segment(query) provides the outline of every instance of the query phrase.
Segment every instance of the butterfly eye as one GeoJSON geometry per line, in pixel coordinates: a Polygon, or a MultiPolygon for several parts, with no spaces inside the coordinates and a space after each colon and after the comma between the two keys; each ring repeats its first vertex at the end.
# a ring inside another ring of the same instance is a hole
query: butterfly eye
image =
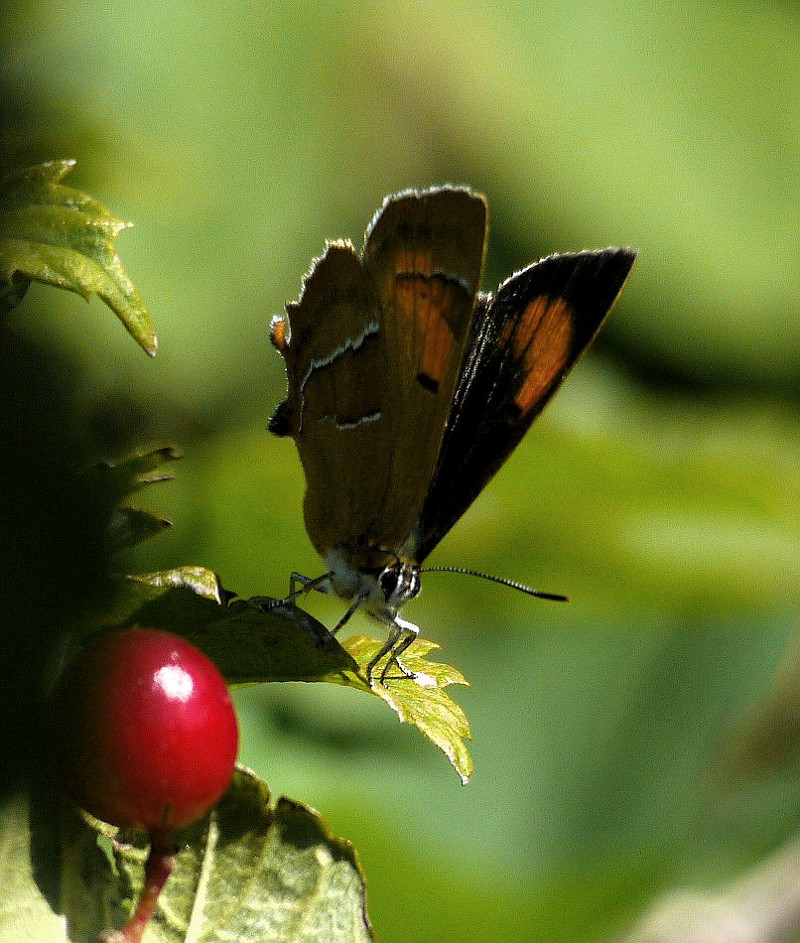
{"type": "Polygon", "coordinates": [[[389,601],[395,593],[399,582],[400,564],[394,564],[385,568],[380,574],[378,578],[378,582],[385,599],[389,601]]]}
{"type": "Polygon", "coordinates": [[[378,582],[387,604],[399,606],[418,595],[420,588],[419,572],[418,567],[405,563],[398,562],[386,567],[378,577],[378,582]]]}

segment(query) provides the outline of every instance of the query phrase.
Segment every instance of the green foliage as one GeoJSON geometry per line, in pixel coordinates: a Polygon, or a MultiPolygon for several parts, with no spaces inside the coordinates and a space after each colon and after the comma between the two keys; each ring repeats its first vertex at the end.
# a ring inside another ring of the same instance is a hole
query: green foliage
{"type": "Polygon", "coordinates": [[[180,458],[180,453],[169,446],[130,456],[115,464],[104,462],[92,470],[96,491],[109,513],[108,535],[110,550],[116,552],[132,547],[159,534],[171,526],[171,522],[149,511],[120,504],[132,494],[146,486],[172,480],[172,475],[156,472],[162,465],[180,458]]]}
{"type": "Polygon", "coordinates": [[[116,255],[114,241],[119,232],[131,225],[114,217],[98,202],[85,194],[64,186],[59,182],[74,166],[74,161],[60,159],[6,175],[0,182],[0,310],[9,310],[21,300],[32,280],[69,290],[87,299],[96,293],[114,312],[137,343],[150,355],[155,355],[157,347],[156,335],[141,298],[116,255]]]}
{"type": "MultiPolygon", "coordinates": [[[[328,941],[332,943],[364,943],[373,939],[365,908],[365,886],[353,846],[333,836],[317,812],[285,798],[272,805],[266,784],[242,767],[215,810],[180,833],[176,870],[167,884],[146,937],[152,943],[217,940],[224,936],[244,943],[267,940],[328,941]]],[[[83,815],[55,795],[35,792],[29,804],[18,796],[0,806],[0,887],[0,943],[60,941],[95,943],[101,930],[124,924],[142,889],[147,845],[142,835],[121,832],[83,815]]]]}
{"type": "MultiPolygon", "coordinates": [[[[268,349],[267,328],[328,236],[361,240],[364,221],[388,191],[446,181],[470,184],[488,194],[493,214],[486,287],[550,251],[628,243],[642,250],[634,279],[595,345],[512,460],[437,552],[437,562],[472,566],[569,594],[569,606],[540,605],[458,577],[429,575],[409,614],[475,684],[468,700],[477,774],[466,789],[454,789],[445,763],[378,704],[335,685],[266,684],[239,691],[248,763],[282,791],[308,800],[357,845],[370,882],[370,916],[383,943],[606,942],[670,887],[721,892],[800,829],[795,685],[772,682],[800,614],[800,433],[798,401],[798,169],[794,131],[800,124],[797,11],[787,3],[493,4],[411,2],[326,6],[308,3],[223,5],[47,3],[7,4],[4,40],[18,154],[75,154],[88,178],[102,182],[103,201],[138,223],[125,242],[126,263],[146,297],[158,294],[158,332],[166,356],[154,365],[126,350],[122,331],[85,330],[93,314],[66,293],[31,292],[27,303],[48,302],[39,321],[21,309],[12,323],[20,336],[37,329],[116,427],[128,428],[129,408],[161,420],[145,433],[187,448],[179,485],[150,499],[179,526],[136,548],[134,568],[161,571],[179,561],[203,561],[244,595],[281,592],[292,569],[316,576],[318,561],[302,528],[302,472],[293,453],[266,438],[263,423],[285,388],[279,358],[268,349]],[[762,772],[730,789],[730,760],[762,772]],[[767,717],[759,708],[765,690],[774,701],[767,717]],[[745,729],[744,756],[733,741],[745,729]]],[[[24,637],[39,641],[49,603],[66,599],[50,559],[16,594],[33,613],[24,637]]],[[[321,596],[301,603],[332,625],[342,609],[321,596]]],[[[7,557],[16,565],[26,547],[18,529],[7,557]]]]}
{"type": "MultiPolygon", "coordinates": [[[[240,940],[280,939],[354,941],[371,939],[362,879],[351,846],[333,837],[316,812],[286,798],[271,808],[266,785],[242,770],[224,799],[204,822],[185,831],[177,872],[169,881],[148,938],[166,941],[217,939],[220,932],[240,940]]],[[[213,658],[231,684],[286,681],[330,682],[377,694],[444,751],[465,782],[473,766],[462,739],[470,733],[463,714],[441,688],[465,681],[457,671],[423,658],[432,645],[419,642],[409,651],[409,662],[425,686],[404,677],[370,688],[363,670],[381,643],[366,639],[351,641],[351,654],[316,620],[295,606],[266,599],[246,601],[223,589],[215,573],[197,565],[135,576],[97,579],[97,586],[87,587],[80,615],[70,627],[80,635],[142,625],[182,634],[213,658]]],[[[19,939],[93,941],[104,928],[125,922],[124,912],[143,890],[142,849],[101,824],[91,825],[57,799],[42,803],[40,785],[36,785],[29,827],[20,799],[11,797],[0,811],[0,847],[5,851],[0,882],[5,891],[0,911],[0,940],[19,939]]],[[[95,291],[113,308],[138,343],[154,355],[156,338],[141,302],[113,250],[113,239],[124,225],[89,197],[59,185],[72,162],[42,164],[6,178],[0,188],[0,274],[6,287],[1,299],[7,310],[22,299],[32,278],[88,296],[95,291]]],[[[181,457],[174,448],[162,448],[133,454],[116,463],[103,462],[81,475],[63,468],[55,474],[81,483],[99,520],[105,521],[105,555],[128,549],[171,526],[162,516],[127,503],[136,492],[172,478],[161,467],[181,457]]]]}

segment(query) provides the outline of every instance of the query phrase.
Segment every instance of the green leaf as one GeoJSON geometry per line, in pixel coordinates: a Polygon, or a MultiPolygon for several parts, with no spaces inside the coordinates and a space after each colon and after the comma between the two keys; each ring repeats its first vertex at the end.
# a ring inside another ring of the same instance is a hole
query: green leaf
{"type": "Polygon", "coordinates": [[[148,511],[129,507],[123,507],[115,510],[108,527],[109,549],[112,553],[127,549],[159,535],[172,526],[172,522],[148,511]]]}
{"type": "Polygon", "coordinates": [[[94,629],[116,629],[136,624],[164,629],[184,636],[211,657],[231,684],[245,684],[269,681],[326,681],[362,688],[366,686],[358,674],[358,666],[321,623],[293,605],[263,611],[257,606],[237,598],[223,588],[213,572],[202,567],[184,567],[178,569],[117,579],[112,611],[97,614],[94,629]]]}
{"type": "MultiPolygon", "coordinates": [[[[364,880],[351,843],[334,837],[318,814],[304,805],[282,797],[273,807],[267,786],[250,771],[239,768],[232,785],[215,810],[180,833],[176,869],[168,881],[145,937],[151,943],[195,943],[224,939],[247,941],[285,940],[360,943],[374,939],[366,913],[364,880]]],[[[147,850],[146,835],[124,833],[84,816],[62,799],[40,791],[31,802],[30,816],[22,798],[11,800],[0,811],[0,846],[4,852],[0,867],[0,943],[95,942],[101,930],[123,927],[141,891],[147,850]]]]}
{"type": "Polygon", "coordinates": [[[118,507],[119,503],[129,497],[132,493],[150,485],[172,480],[174,476],[157,471],[166,463],[178,460],[182,457],[180,452],[171,446],[134,454],[114,463],[104,462],[92,469],[91,474],[95,476],[101,499],[109,509],[110,517],[107,529],[111,553],[129,548],[158,535],[171,526],[171,522],[149,511],[131,507],[118,507]]]}
{"type": "Polygon", "coordinates": [[[180,451],[173,447],[168,446],[144,452],[133,454],[113,463],[105,461],[94,468],[109,504],[116,504],[132,493],[152,484],[172,480],[173,476],[169,474],[154,474],[162,465],[182,459],[180,451]]]}
{"type": "MultiPolygon", "coordinates": [[[[33,838],[29,820],[27,799],[21,795],[9,795],[0,804],[0,889],[0,943],[45,943],[67,940],[64,918],[51,907],[35,875],[31,852],[33,838]]],[[[52,873],[52,854],[45,865],[46,871],[51,872],[46,884],[58,888],[58,876],[52,873]]]]}
{"type": "MultiPolygon", "coordinates": [[[[384,683],[376,682],[371,690],[380,697],[395,711],[401,722],[413,724],[447,756],[464,784],[468,783],[473,771],[472,757],[464,741],[471,738],[469,723],[462,709],[443,689],[452,684],[469,685],[462,674],[452,667],[427,660],[428,653],[440,647],[436,643],[418,638],[403,655],[403,664],[417,676],[414,680],[399,674],[387,676],[384,683]]],[[[353,636],[344,643],[345,648],[363,671],[380,649],[383,643],[364,636],[353,636]]]]}
{"type": "Polygon", "coordinates": [[[114,241],[119,232],[131,224],[118,219],[88,195],[64,186],[59,183],[75,164],[70,160],[56,160],[11,173],[0,181],[0,306],[8,310],[22,299],[31,279],[71,291],[88,299],[95,293],[111,308],[137,343],[152,357],[157,352],[157,338],[141,298],[125,271],[115,249],[114,241]]]}

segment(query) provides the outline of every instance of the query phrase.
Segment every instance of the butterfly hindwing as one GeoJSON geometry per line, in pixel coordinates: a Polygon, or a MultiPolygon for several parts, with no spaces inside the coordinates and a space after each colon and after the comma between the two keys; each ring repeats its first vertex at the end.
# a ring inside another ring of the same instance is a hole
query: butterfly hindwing
{"type": "Polygon", "coordinates": [[[353,545],[373,527],[384,503],[389,462],[389,421],[385,409],[387,382],[386,352],[380,305],[374,286],[349,242],[331,243],[306,276],[299,301],[287,306],[289,330],[287,339],[286,318],[273,322],[273,339],[286,362],[287,394],[269,425],[274,433],[291,435],[295,440],[306,477],[305,524],[314,547],[323,555],[337,544],[353,545]]]}

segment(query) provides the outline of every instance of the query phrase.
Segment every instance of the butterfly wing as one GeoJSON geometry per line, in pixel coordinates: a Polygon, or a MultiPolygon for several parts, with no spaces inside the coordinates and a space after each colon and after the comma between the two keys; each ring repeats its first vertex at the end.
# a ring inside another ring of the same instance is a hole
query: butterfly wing
{"type": "Polygon", "coordinates": [[[422,192],[409,191],[387,199],[367,231],[362,260],[347,242],[332,243],[306,277],[300,301],[287,307],[288,318],[275,321],[272,338],[285,360],[288,392],[269,426],[273,432],[294,437],[306,475],[305,520],[310,538],[323,557],[336,546],[358,570],[386,564],[385,556],[401,556],[421,510],[436,463],[465,352],[485,255],[486,207],[484,199],[464,189],[444,187],[422,192]]]}
{"type": "Polygon", "coordinates": [[[599,329],[617,297],[635,261],[636,253],[629,249],[608,249],[550,256],[516,274],[501,285],[495,298],[479,298],[463,365],[433,479],[415,530],[416,558],[422,561],[457,521],[512,452],[599,329]]]}
{"type": "Polygon", "coordinates": [[[274,319],[272,338],[285,360],[288,393],[271,420],[270,429],[278,435],[291,435],[295,440],[306,477],[304,508],[306,528],[317,551],[324,556],[336,545],[353,546],[372,526],[384,501],[389,459],[388,449],[389,421],[384,409],[387,386],[387,363],[380,305],[375,287],[349,242],[334,242],[313,264],[298,302],[287,305],[288,327],[286,318],[274,319]]]}
{"type": "Polygon", "coordinates": [[[401,556],[420,514],[437,461],[468,342],[476,295],[481,281],[485,253],[487,209],[483,198],[464,189],[446,187],[420,192],[411,191],[389,198],[376,216],[365,237],[364,264],[376,286],[382,307],[388,370],[385,407],[390,421],[388,475],[379,524],[373,535],[377,544],[401,556]]]}

